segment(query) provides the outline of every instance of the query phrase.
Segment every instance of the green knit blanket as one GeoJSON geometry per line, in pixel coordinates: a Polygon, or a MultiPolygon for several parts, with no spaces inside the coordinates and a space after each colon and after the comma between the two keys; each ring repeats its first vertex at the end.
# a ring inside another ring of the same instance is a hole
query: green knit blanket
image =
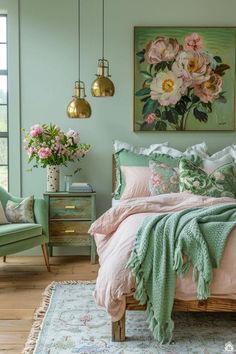
{"type": "Polygon", "coordinates": [[[176,280],[176,274],[183,277],[189,270],[191,264],[193,267],[193,280],[198,282],[197,291],[197,297],[200,299],[205,299],[210,296],[210,291],[209,287],[212,280],[212,274],[213,268],[218,268],[224,249],[227,238],[230,232],[236,224],[236,204],[225,204],[199,209],[191,209],[178,212],[147,217],[138,232],[135,245],[127,265],[131,270],[136,282],[136,287],[135,298],[142,304],[147,304],[147,320],[155,338],[161,343],[169,343],[172,338],[172,334],[174,327],[174,323],[171,317],[174,299],[176,280]],[[183,260],[183,255],[187,256],[183,260]]]}

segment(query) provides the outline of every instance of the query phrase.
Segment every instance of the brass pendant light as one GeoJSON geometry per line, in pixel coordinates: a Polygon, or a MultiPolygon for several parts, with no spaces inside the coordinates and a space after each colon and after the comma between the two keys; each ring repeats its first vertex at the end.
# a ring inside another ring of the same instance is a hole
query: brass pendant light
{"type": "Polygon", "coordinates": [[[67,109],[67,114],[69,118],[89,118],[91,115],[91,109],[90,105],[86,99],[84,98],[86,97],[85,90],[85,86],[84,82],[80,80],[80,0],[78,0],[78,42],[79,40],[78,49],[78,68],[79,80],[75,82],[74,93],[74,95],[72,101],[68,104],[67,109]]]}
{"type": "Polygon", "coordinates": [[[109,62],[108,60],[104,58],[104,0],[102,0],[102,59],[98,59],[97,75],[96,73],[97,78],[93,81],[91,89],[91,92],[94,97],[106,97],[113,96],[115,91],[115,88],[113,83],[110,78],[111,76],[109,72],[109,62]]]}

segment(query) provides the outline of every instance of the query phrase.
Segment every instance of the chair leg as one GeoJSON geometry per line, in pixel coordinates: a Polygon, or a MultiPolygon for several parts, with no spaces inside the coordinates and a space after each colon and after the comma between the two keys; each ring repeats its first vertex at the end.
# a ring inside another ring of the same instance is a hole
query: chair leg
{"type": "Polygon", "coordinates": [[[6,256],[3,256],[3,261],[5,264],[6,260],[6,256]]]}
{"type": "Polygon", "coordinates": [[[42,244],[41,246],[45,262],[48,272],[50,272],[50,267],[48,254],[48,250],[46,244],[42,244]]]}

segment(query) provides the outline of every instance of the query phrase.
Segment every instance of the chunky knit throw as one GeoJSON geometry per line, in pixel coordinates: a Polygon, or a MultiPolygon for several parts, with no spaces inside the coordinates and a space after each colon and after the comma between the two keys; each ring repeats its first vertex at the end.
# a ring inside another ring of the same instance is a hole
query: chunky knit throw
{"type": "Polygon", "coordinates": [[[209,287],[212,280],[212,270],[219,267],[227,238],[230,232],[236,224],[236,208],[235,204],[226,204],[200,209],[191,209],[173,213],[159,215],[146,218],[136,237],[136,243],[127,265],[131,270],[136,282],[136,287],[135,298],[142,304],[147,303],[147,320],[155,338],[161,343],[171,342],[174,325],[171,315],[174,299],[176,279],[176,275],[183,276],[188,272],[191,265],[193,266],[193,280],[198,282],[197,293],[198,299],[205,299],[210,296],[210,291],[209,287]],[[187,256],[183,260],[183,255],[187,256]]]}

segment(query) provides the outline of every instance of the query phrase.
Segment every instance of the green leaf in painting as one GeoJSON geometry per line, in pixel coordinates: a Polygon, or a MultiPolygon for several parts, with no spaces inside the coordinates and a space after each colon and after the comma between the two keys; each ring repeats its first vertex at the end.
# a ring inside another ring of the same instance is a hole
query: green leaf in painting
{"type": "Polygon", "coordinates": [[[172,108],[166,112],[166,116],[169,123],[177,124],[178,120],[178,112],[173,108],[172,108]]]}
{"type": "Polygon", "coordinates": [[[155,111],[155,113],[157,117],[161,117],[161,111],[157,108],[155,111]]]}
{"type": "Polygon", "coordinates": [[[150,78],[152,78],[152,75],[148,72],[143,70],[139,72],[142,73],[145,77],[150,78]]]}
{"type": "Polygon", "coordinates": [[[213,57],[216,62],[218,63],[222,63],[222,60],[220,56],[215,56],[213,57]]]}
{"type": "Polygon", "coordinates": [[[227,100],[225,96],[223,95],[219,95],[216,99],[217,102],[222,103],[227,103],[227,100]]]}
{"type": "Polygon", "coordinates": [[[147,122],[143,122],[140,126],[140,130],[145,131],[150,131],[154,129],[155,125],[155,123],[149,124],[147,122]]]}
{"type": "Polygon", "coordinates": [[[208,115],[204,112],[197,109],[197,107],[195,107],[193,111],[193,113],[196,119],[197,119],[201,122],[207,122],[208,118],[208,115]]]}
{"type": "Polygon", "coordinates": [[[162,70],[162,62],[160,63],[155,64],[155,67],[154,68],[156,72],[160,72],[158,71],[162,70]]]}
{"type": "Polygon", "coordinates": [[[143,58],[145,53],[145,49],[142,50],[136,53],[137,56],[141,58],[143,58]]]}
{"type": "Polygon", "coordinates": [[[182,99],[178,101],[175,106],[175,110],[176,110],[178,114],[183,115],[185,114],[187,105],[185,100],[182,99]]]}
{"type": "Polygon", "coordinates": [[[150,88],[143,88],[139,90],[134,94],[137,96],[142,96],[150,94],[150,90],[151,92],[150,88]]]}
{"type": "Polygon", "coordinates": [[[192,103],[196,103],[200,101],[199,97],[195,96],[197,95],[192,94],[191,97],[191,99],[192,103]]]}
{"type": "Polygon", "coordinates": [[[141,102],[145,102],[152,96],[147,96],[141,99],[140,100],[141,102]]]}
{"type": "Polygon", "coordinates": [[[163,120],[158,120],[155,125],[155,130],[162,131],[166,131],[167,127],[167,126],[166,122],[162,121],[163,120]]]}
{"type": "Polygon", "coordinates": [[[144,104],[142,111],[142,114],[145,116],[150,115],[148,114],[154,113],[157,107],[158,103],[157,101],[150,99],[144,104]]]}

